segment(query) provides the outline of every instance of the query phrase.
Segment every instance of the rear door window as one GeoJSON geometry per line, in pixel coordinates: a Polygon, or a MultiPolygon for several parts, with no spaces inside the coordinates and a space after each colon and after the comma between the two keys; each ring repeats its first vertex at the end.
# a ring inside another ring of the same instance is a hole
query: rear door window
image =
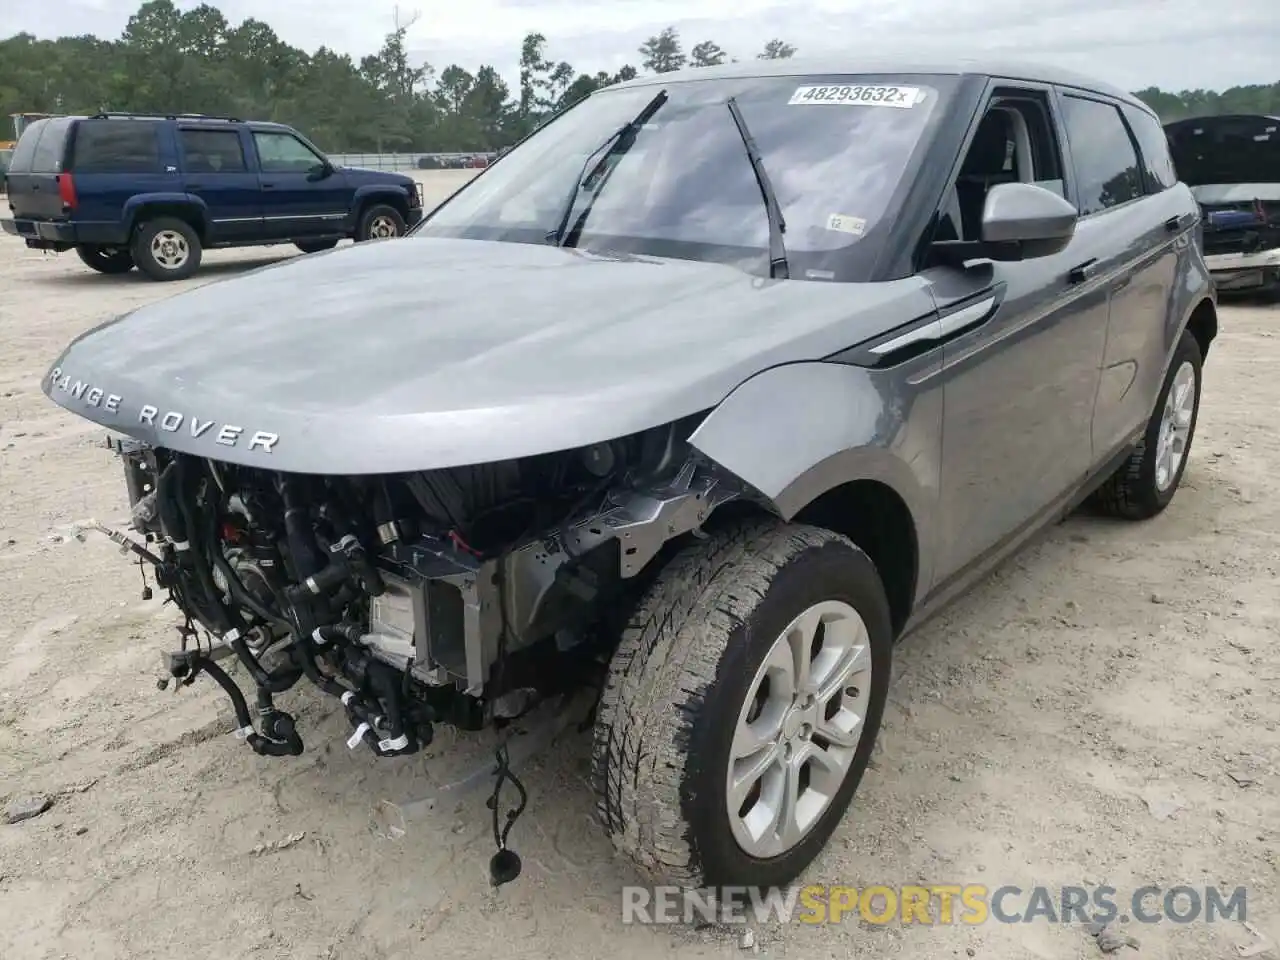
{"type": "Polygon", "coordinates": [[[159,124],[150,120],[83,120],[77,129],[74,141],[71,169],[78,173],[158,173],[161,167],[158,132],[159,124]]]}
{"type": "Polygon", "coordinates": [[[179,133],[185,160],[185,170],[190,173],[234,173],[245,172],[247,168],[241,139],[238,132],[231,130],[208,130],[184,129],[179,133]]]}
{"type": "Polygon", "coordinates": [[[1066,94],[1062,99],[1064,121],[1077,176],[1077,196],[1080,213],[1085,216],[1140,198],[1144,192],[1138,157],[1133,141],[1117,107],[1109,103],[1066,94]]]}

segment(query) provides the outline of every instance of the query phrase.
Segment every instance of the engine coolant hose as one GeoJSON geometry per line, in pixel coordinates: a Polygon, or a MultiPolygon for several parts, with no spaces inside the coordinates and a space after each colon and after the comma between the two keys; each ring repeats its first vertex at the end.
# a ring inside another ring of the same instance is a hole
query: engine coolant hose
{"type": "Polygon", "coordinates": [[[401,702],[400,677],[391,667],[379,662],[371,662],[368,668],[369,682],[385,709],[388,731],[387,739],[397,741],[405,735],[401,702]]]}
{"type": "Polygon", "coordinates": [[[217,682],[231,700],[239,730],[244,733],[246,742],[258,755],[275,756],[295,756],[303,753],[303,744],[296,730],[293,719],[286,714],[275,712],[268,716],[277,739],[271,739],[255,732],[246,700],[241,690],[222,668],[211,660],[201,659],[198,663],[198,669],[206,672],[217,682]]]}
{"type": "Polygon", "coordinates": [[[295,633],[294,649],[302,672],[310,681],[324,692],[340,699],[351,691],[343,685],[321,673],[315,659],[315,648],[317,641],[332,643],[350,639],[345,629],[335,626],[323,626],[317,628],[311,636],[300,630],[295,633]]]}
{"type": "Polygon", "coordinates": [[[282,693],[292,688],[302,676],[302,670],[297,668],[276,672],[267,671],[249,649],[245,638],[241,636],[232,641],[230,646],[247,670],[257,686],[260,692],[273,693],[282,693]]]}
{"type": "Polygon", "coordinates": [[[264,732],[269,741],[260,752],[269,755],[301,755],[304,748],[293,717],[287,713],[277,710],[274,705],[271,692],[259,686],[258,695],[258,706],[264,732]]]}
{"type": "Polygon", "coordinates": [[[280,480],[279,490],[285,510],[284,521],[286,536],[295,567],[295,577],[300,582],[304,582],[319,571],[320,567],[317,557],[314,533],[309,527],[309,514],[299,495],[296,480],[285,477],[280,480]]]}
{"type": "Polygon", "coordinates": [[[174,543],[182,560],[189,547],[185,525],[183,522],[174,488],[178,473],[178,460],[174,459],[163,469],[157,479],[156,488],[156,504],[161,523],[161,528],[165,536],[174,543]]]}

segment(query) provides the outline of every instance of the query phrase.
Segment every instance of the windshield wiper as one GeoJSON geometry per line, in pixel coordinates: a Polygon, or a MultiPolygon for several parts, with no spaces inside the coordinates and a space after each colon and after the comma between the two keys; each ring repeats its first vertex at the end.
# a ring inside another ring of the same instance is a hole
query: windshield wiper
{"type": "MultiPolygon", "coordinates": [[[[579,173],[574,180],[557,227],[546,235],[546,240],[560,246],[567,240],[569,222],[581,188],[599,176],[603,167],[611,157],[619,156],[629,150],[636,140],[639,131],[668,99],[667,91],[663,89],[640,112],[635,118],[619,128],[587,156],[579,173]],[[592,167],[591,160],[603,151],[599,159],[592,167]]],[[[578,220],[583,220],[603,185],[603,179],[595,188],[592,198],[578,220]]]]}
{"type": "Polygon", "coordinates": [[[730,97],[726,102],[742,140],[761,192],[765,205],[769,231],[770,278],[789,279],[789,267],[783,238],[786,226],[777,198],[757,146],[751,135],[735,98],[730,97]]]}

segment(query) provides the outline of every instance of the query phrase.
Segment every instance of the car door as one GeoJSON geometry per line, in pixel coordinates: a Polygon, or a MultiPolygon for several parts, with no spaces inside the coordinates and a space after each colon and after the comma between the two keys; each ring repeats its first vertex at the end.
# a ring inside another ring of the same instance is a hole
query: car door
{"type": "Polygon", "coordinates": [[[1192,241],[1195,217],[1186,210],[1184,201],[1169,189],[1177,182],[1160,122],[1147,111],[1074,92],[1064,92],[1061,103],[1078,186],[1078,203],[1085,227],[1123,241],[1114,268],[1107,342],[1093,424],[1095,459],[1105,462],[1145,427],[1162,384],[1170,330],[1167,325],[1179,257],[1192,241]]]}
{"type": "MultiPolygon", "coordinates": [[[[941,267],[928,270],[943,327],[953,337],[944,346],[942,371],[944,406],[936,587],[1024,533],[1078,486],[1092,463],[1091,423],[1107,332],[1111,238],[1086,226],[1057,254],[1016,262],[981,261],[961,267],[941,267]]],[[[988,107],[975,130],[941,213],[957,224],[963,240],[980,239],[985,192],[998,182],[1033,182],[1072,200],[1069,162],[1053,90],[1042,85],[1000,84],[989,91],[988,107]]]]}
{"type": "Polygon", "coordinates": [[[224,123],[218,126],[181,124],[178,129],[180,164],[185,191],[201,200],[205,204],[209,244],[247,242],[263,239],[263,226],[258,177],[249,164],[244,140],[238,128],[224,123]]]}
{"type": "Polygon", "coordinates": [[[283,130],[254,130],[253,139],[259,162],[266,231],[269,237],[286,240],[341,233],[349,207],[349,192],[345,176],[293,133],[283,130]]]}

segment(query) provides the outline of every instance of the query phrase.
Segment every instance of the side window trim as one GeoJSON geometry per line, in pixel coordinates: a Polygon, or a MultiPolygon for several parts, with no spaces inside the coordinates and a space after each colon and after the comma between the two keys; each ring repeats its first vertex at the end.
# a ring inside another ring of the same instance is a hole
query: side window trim
{"type": "Polygon", "coordinates": [[[1080,188],[1074,148],[1067,130],[1063,99],[1069,88],[1054,86],[1050,97],[1053,128],[1058,139],[1063,167],[1063,173],[1065,181],[1064,198],[1079,211],[1081,205],[1080,188]]]}
{"type": "Polygon", "coordinates": [[[1151,191],[1152,184],[1143,150],[1126,112],[1121,104],[1115,104],[1119,116],[1138,161],[1138,170],[1142,188],[1142,194],[1136,199],[1141,200],[1160,192],[1159,190],[1151,191]]]}
{"type": "MultiPolygon", "coordinates": [[[[1141,154],[1120,102],[1106,95],[1091,90],[1068,87],[1063,87],[1058,89],[1058,96],[1062,98],[1068,97],[1093,102],[1112,108],[1120,121],[1135,157],[1140,180],[1143,184],[1143,191],[1139,195],[1120,203],[1087,213],[1080,213],[1079,219],[1083,220],[1111,213],[1147,199],[1150,195],[1145,192],[1145,172],[1141,154]]],[[[1064,141],[1070,150],[1070,139],[1065,128],[1065,111],[1063,111],[1063,131],[1064,141]]],[[[1075,165],[1074,150],[1072,150],[1072,172],[1077,178],[1079,173],[1075,165]]],[[[1072,199],[1073,204],[1079,209],[1081,203],[1072,199]]]]}
{"type": "Polygon", "coordinates": [[[1172,184],[1164,185],[1152,172],[1154,168],[1152,161],[1158,158],[1147,156],[1142,144],[1142,139],[1134,128],[1134,116],[1147,117],[1154,125],[1153,132],[1158,132],[1165,151],[1164,158],[1172,169],[1172,159],[1163,126],[1157,117],[1146,113],[1134,105],[1128,104],[1122,106],[1120,112],[1138,151],[1141,172],[1144,185],[1144,195],[1154,196],[1172,188],[1172,184]]]}

